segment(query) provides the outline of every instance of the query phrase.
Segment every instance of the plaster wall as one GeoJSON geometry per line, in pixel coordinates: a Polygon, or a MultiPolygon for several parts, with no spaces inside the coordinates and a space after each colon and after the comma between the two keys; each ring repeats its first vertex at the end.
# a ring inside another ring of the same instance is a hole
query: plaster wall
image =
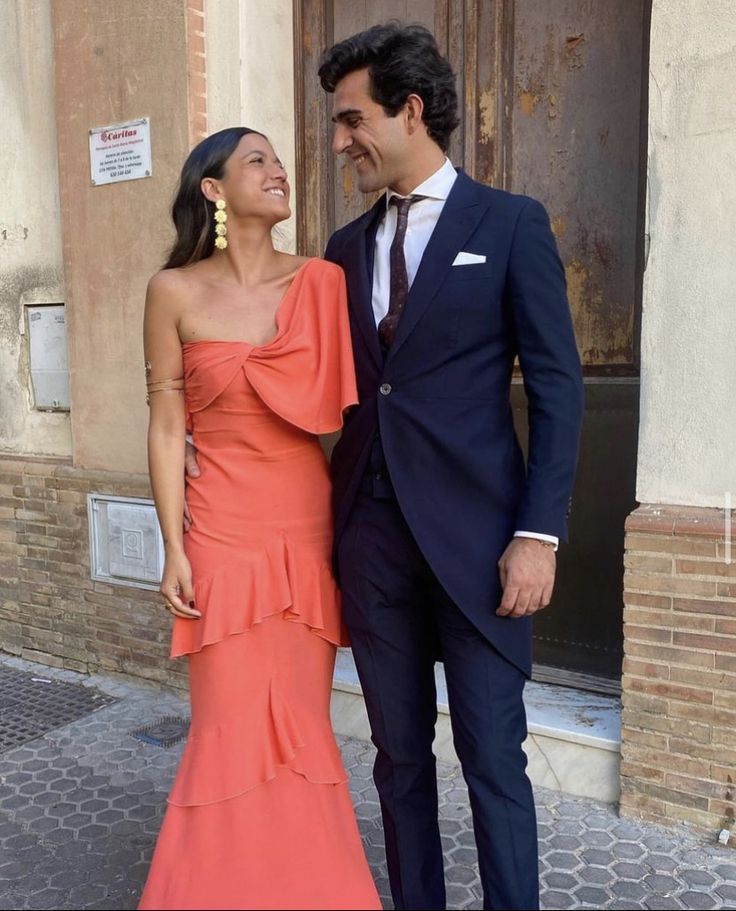
{"type": "Polygon", "coordinates": [[[28,336],[24,310],[26,304],[64,303],[64,297],[54,98],[53,41],[50,0],[18,0],[0,4],[0,33],[3,37],[3,50],[0,56],[0,109],[3,113],[3,153],[0,157],[0,183],[3,187],[0,208],[0,453],[70,457],[72,444],[69,413],[36,411],[30,381],[28,336]]]}
{"type": "Polygon", "coordinates": [[[276,227],[274,240],[279,248],[293,252],[295,248],[295,143],[293,9],[291,0],[271,0],[267,3],[257,0],[205,0],[207,54],[208,132],[212,133],[227,126],[240,125],[254,128],[268,136],[287,170],[292,186],[292,218],[276,227]]]}
{"type": "Polygon", "coordinates": [[[136,473],[146,472],[145,436],[147,421],[142,342],[142,318],[147,280],[160,268],[174,235],[168,213],[182,163],[190,147],[187,8],[180,0],[161,0],[154,4],[142,4],[137,0],[54,0],[53,9],[59,161],[70,354],[74,467],[136,473]],[[89,156],[89,129],[150,117],[152,177],[96,186],[91,183],[89,156]]]}
{"type": "Polygon", "coordinates": [[[650,245],[644,284],[642,339],[641,418],[636,499],[643,503],[723,507],[728,490],[736,502],[736,157],[736,116],[732,88],[736,81],[736,18],[731,0],[653,0],[651,38],[648,186],[648,230],[650,245]]]}

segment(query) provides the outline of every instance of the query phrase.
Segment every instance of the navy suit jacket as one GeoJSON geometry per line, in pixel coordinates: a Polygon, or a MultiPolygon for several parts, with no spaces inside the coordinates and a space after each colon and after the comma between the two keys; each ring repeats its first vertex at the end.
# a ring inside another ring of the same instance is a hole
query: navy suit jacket
{"type": "Polygon", "coordinates": [[[517,529],[566,538],[566,522],[576,466],[583,407],[581,368],[567,299],[564,272],[544,207],[535,200],[486,187],[460,171],[425,251],[390,350],[385,359],[380,348],[371,302],[375,234],[386,203],[383,196],[370,211],[332,235],[324,257],[340,265],[346,274],[360,405],[350,413],[332,458],[336,541],[344,529],[378,432],[399,506],[429,565],[449,595],[480,632],[527,675],[531,670],[531,620],[500,618],[494,613],[502,597],[497,561],[517,529]],[[512,369],[518,355],[528,401],[529,451],[526,465],[514,430],[510,400],[512,369]],[[486,262],[452,266],[460,251],[485,255],[486,262]]]}

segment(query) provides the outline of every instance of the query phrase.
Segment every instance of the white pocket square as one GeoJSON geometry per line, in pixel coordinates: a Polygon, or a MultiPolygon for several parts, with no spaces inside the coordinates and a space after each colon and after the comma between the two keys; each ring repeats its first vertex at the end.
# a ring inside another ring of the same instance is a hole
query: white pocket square
{"type": "Polygon", "coordinates": [[[458,266],[472,264],[486,263],[486,256],[484,255],[467,252],[459,252],[452,264],[454,266],[458,266]]]}

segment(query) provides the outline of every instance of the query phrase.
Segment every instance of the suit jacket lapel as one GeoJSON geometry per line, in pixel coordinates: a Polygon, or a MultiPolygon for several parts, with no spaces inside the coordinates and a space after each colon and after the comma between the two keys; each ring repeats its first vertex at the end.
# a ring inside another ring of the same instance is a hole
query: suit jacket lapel
{"type": "Polygon", "coordinates": [[[367,347],[379,368],[382,367],[383,360],[380,348],[372,305],[372,279],[375,239],[380,217],[387,206],[383,195],[366,214],[351,239],[344,247],[342,259],[344,265],[351,264],[345,269],[349,296],[349,306],[354,319],[361,331],[367,347]]]}
{"type": "Polygon", "coordinates": [[[388,356],[389,360],[393,357],[411,332],[437,293],[456,256],[477,226],[489,206],[481,200],[474,181],[460,171],[428,243],[413,283],[388,356]]]}

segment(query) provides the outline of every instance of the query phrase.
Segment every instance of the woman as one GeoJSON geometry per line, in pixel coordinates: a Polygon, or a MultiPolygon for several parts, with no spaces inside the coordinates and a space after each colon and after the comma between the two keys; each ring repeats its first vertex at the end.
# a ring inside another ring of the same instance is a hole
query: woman
{"type": "Polygon", "coordinates": [[[328,717],[335,646],[346,643],[331,569],[330,489],[327,465],[317,435],[339,429],[343,411],[357,401],[342,271],[330,263],[278,253],[271,242],[272,226],[289,217],[289,187],[283,167],[264,135],[242,127],[216,133],[196,146],[185,163],[172,213],[178,236],[167,265],[149,282],[144,327],[150,409],[148,466],[167,556],[160,590],[174,619],[172,655],[189,657],[192,716],[190,732],[139,907],[145,909],[381,908],[358,834],[344,771],[328,717]],[[193,433],[201,475],[186,482],[192,528],[183,535],[185,426],[193,433]]]}

